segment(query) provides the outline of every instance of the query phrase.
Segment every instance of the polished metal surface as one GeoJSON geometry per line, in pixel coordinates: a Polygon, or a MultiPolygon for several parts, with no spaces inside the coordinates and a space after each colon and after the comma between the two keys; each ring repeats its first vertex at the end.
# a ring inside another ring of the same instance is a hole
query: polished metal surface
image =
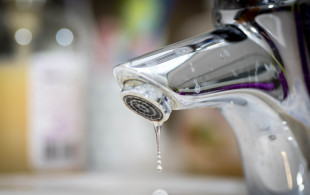
{"type": "Polygon", "coordinates": [[[161,123],[168,119],[171,110],[188,109],[202,107],[217,107],[226,118],[234,130],[239,144],[249,194],[310,194],[310,176],[309,172],[310,152],[310,79],[310,5],[310,1],[278,0],[259,0],[249,1],[237,0],[231,1],[219,0],[215,2],[214,20],[216,28],[212,31],[177,43],[134,59],[124,64],[119,65],[114,68],[113,73],[123,90],[121,94],[130,94],[144,100],[140,106],[141,111],[134,110],[140,105],[128,106],[140,115],[149,110],[145,105],[149,103],[157,108],[162,117],[151,121],[161,123]],[[157,93],[156,98],[149,96],[153,93],[157,93]],[[137,92],[136,87],[144,89],[137,92]]]}
{"type": "Polygon", "coordinates": [[[161,90],[153,86],[146,83],[141,82],[137,80],[131,80],[126,82],[122,92],[121,91],[121,96],[124,102],[128,108],[147,119],[158,123],[162,123],[168,119],[172,110],[170,101],[161,90]]]}

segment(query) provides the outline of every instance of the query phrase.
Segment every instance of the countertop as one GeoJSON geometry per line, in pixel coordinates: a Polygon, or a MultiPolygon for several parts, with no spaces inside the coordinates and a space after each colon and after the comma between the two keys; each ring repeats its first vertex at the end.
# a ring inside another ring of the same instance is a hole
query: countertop
{"type": "Polygon", "coordinates": [[[76,173],[72,174],[20,174],[0,175],[0,194],[13,195],[21,194],[26,195],[68,195],[73,194],[78,195],[82,194],[93,195],[150,195],[157,189],[163,189],[168,192],[169,195],[205,195],[209,194],[216,195],[241,195],[246,194],[245,184],[243,179],[235,178],[207,177],[182,175],[168,174],[140,175],[131,174],[99,173],[76,173]]]}

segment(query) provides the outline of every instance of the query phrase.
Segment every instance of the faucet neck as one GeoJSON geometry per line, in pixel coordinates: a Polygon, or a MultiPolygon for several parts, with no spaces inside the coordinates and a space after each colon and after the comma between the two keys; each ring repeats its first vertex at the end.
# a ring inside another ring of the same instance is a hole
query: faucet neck
{"type": "Polygon", "coordinates": [[[225,24],[241,24],[246,25],[255,22],[255,17],[263,13],[268,13],[275,12],[275,8],[280,8],[289,7],[299,1],[297,0],[215,0],[214,2],[213,21],[215,26],[219,26],[225,24]]]}
{"type": "Polygon", "coordinates": [[[299,122],[287,115],[279,109],[274,107],[273,103],[251,94],[247,93],[231,94],[230,98],[236,100],[229,103],[223,103],[219,105],[219,110],[224,116],[232,127],[237,139],[243,163],[243,167],[247,183],[249,194],[261,195],[262,194],[310,194],[309,184],[310,180],[309,175],[309,146],[306,138],[308,130],[299,122]],[[242,104],[236,104],[237,100],[245,102],[242,104]]]}

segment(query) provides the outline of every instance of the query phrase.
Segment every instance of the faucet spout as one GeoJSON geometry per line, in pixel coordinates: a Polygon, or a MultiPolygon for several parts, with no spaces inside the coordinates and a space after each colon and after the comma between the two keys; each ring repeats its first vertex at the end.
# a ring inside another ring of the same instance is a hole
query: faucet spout
{"type": "Polygon", "coordinates": [[[133,80],[151,84],[168,93],[167,94],[173,103],[173,109],[184,109],[192,106],[193,101],[190,99],[195,99],[195,107],[205,106],[205,97],[221,92],[239,89],[251,89],[254,94],[259,88],[259,92],[265,93],[281,101],[287,96],[288,88],[284,74],[284,70],[279,58],[278,60],[272,53],[272,50],[267,43],[261,41],[258,44],[247,36],[244,32],[237,27],[232,25],[225,25],[211,32],[171,45],[159,50],[132,60],[129,62],[118,66],[114,68],[114,76],[123,87],[129,81],[133,80]]]}
{"type": "Polygon", "coordinates": [[[212,31],[165,47],[161,49],[131,60],[114,68],[112,72],[122,89],[121,96],[127,107],[150,121],[157,123],[162,123],[168,119],[172,110],[192,109],[202,107],[215,107],[224,115],[234,131],[239,145],[248,190],[250,194],[310,194],[310,86],[308,82],[310,73],[310,48],[308,43],[310,39],[309,18],[310,5],[309,1],[287,0],[278,1],[268,0],[264,1],[256,0],[250,2],[244,1],[235,1],[219,0],[214,3],[216,7],[215,16],[216,28],[212,31]]]}

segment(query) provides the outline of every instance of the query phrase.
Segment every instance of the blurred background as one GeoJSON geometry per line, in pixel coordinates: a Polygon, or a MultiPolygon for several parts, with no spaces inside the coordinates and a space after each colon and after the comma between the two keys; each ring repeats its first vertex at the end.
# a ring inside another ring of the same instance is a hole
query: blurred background
{"type": "MultiPolygon", "coordinates": [[[[112,72],[113,67],[130,59],[161,47],[199,34],[212,29],[212,4],[210,0],[197,0],[193,1],[179,0],[116,0],[112,1],[102,0],[1,0],[0,6],[0,175],[14,174],[61,173],[86,173],[93,172],[101,174],[121,173],[150,174],[156,172],[156,148],[155,135],[152,124],[128,110],[119,97],[120,89],[113,77],[112,72]]],[[[179,173],[193,175],[211,175],[235,177],[243,177],[236,140],[229,126],[216,109],[196,109],[198,110],[174,111],[163,129],[161,143],[164,173],[179,173]]]]}

